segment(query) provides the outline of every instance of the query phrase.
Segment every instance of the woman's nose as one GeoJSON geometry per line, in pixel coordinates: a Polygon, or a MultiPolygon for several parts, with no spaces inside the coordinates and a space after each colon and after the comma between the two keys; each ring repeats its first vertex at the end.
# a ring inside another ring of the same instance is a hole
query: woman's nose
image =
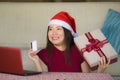
{"type": "Polygon", "coordinates": [[[56,34],[58,32],[56,30],[52,30],[52,34],[56,34]]]}

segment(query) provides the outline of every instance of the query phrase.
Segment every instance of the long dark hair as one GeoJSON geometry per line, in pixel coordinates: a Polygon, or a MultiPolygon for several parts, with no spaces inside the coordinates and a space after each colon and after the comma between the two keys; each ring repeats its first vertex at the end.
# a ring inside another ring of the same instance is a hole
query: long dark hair
{"type": "MultiPolygon", "coordinates": [[[[63,27],[65,37],[64,35],[64,37],[66,48],[64,52],[65,56],[64,54],[66,62],[68,65],[71,61],[71,51],[70,51],[73,45],[75,45],[73,38],[73,36],[71,32],[72,31],[70,31],[63,27]]],[[[48,57],[52,55],[52,51],[54,47],[52,43],[49,41],[48,36],[49,27],[48,26],[47,35],[47,45],[46,46],[48,57]]]]}

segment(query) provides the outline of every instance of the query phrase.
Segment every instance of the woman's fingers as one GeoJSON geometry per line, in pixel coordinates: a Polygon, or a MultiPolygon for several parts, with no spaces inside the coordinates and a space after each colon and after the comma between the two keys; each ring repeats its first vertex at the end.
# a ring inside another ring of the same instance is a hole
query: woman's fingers
{"type": "Polygon", "coordinates": [[[101,57],[101,65],[104,65],[105,64],[105,60],[104,57],[101,57]]]}
{"type": "Polygon", "coordinates": [[[105,63],[105,59],[102,57],[101,57],[99,62],[99,66],[103,66],[105,63]]]}
{"type": "Polygon", "coordinates": [[[104,56],[103,59],[103,65],[106,65],[106,61],[107,62],[104,56]]]}
{"type": "Polygon", "coordinates": [[[36,54],[36,52],[31,49],[29,49],[28,52],[28,54],[36,54]]]}
{"type": "Polygon", "coordinates": [[[36,52],[31,49],[29,49],[28,52],[28,57],[31,59],[33,59],[36,54],[36,52]]]}
{"type": "Polygon", "coordinates": [[[110,58],[108,58],[108,61],[107,63],[109,66],[110,62],[110,58]]]}
{"type": "Polygon", "coordinates": [[[98,63],[99,68],[98,66],[98,72],[104,72],[105,69],[109,66],[110,62],[110,58],[108,58],[107,62],[105,57],[101,57],[99,62],[98,63]]]}

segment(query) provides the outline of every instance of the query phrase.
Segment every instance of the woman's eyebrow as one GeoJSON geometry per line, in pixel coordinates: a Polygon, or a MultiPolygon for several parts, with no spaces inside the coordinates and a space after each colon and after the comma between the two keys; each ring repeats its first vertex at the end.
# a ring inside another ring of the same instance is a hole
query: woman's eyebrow
{"type": "Polygon", "coordinates": [[[58,27],[63,27],[61,26],[55,26],[58,27]]]}

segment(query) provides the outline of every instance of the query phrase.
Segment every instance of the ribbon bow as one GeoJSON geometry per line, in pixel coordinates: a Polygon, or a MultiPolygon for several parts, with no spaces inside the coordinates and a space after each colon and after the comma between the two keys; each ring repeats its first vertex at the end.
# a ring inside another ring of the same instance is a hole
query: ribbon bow
{"type": "Polygon", "coordinates": [[[103,44],[104,45],[102,41],[100,41],[97,39],[89,39],[90,44],[87,44],[86,47],[86,51],[88,52],[93,51],[91,50],[98,51],[102,46],[103,48],[103,44]]]}

